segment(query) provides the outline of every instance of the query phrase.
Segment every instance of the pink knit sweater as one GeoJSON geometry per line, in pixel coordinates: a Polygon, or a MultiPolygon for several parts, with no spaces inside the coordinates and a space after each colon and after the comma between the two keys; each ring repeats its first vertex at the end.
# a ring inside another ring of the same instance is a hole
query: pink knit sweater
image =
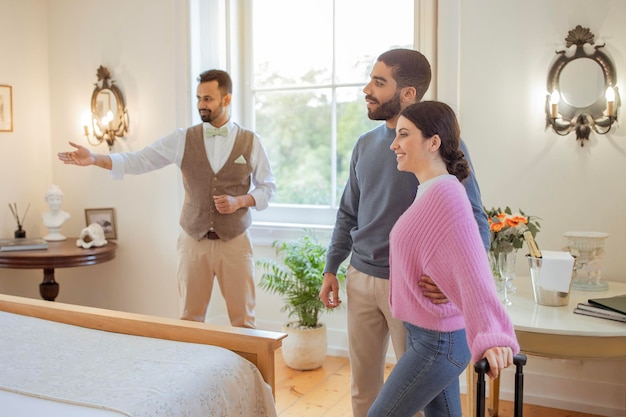
{"type": "Polygon", "coordinates": [[[498,346],[510,346],[515,354],[519,352],[519,346],[507,312],[499,299],[486,254],[464,187],[454,176],[446,175],[427,182],[420,186],[416,200],[397,221],[390,234],[390,300],[392,313],[396,318],[427,329],[445,331],[454,331],[465,327],[467,338],[473,361],[480,359],[488,348],[498,346]],[[424,296],[418,282],[422,274],[431,277],[450,302],[446,304],[434,304],[424,296]]]}

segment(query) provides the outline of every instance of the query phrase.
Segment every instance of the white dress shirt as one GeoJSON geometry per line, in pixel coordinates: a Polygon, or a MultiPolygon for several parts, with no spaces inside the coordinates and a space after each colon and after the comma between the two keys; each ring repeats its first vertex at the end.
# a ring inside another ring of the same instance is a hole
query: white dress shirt
{"type": "MultiPolygon", "coordinates": [[[[112,163],[111,178],[122,180],[125,174],[136,175],[162,168],[173,163],[180,168],[184,152],[187,129],[179,128],[168,135],[159,139],[152,144],[136,152],[114,153],[110,154],[112,163]]],[[[268,156],[259,136],[255,132],[250,159],[250,163],[252,167],[251,189],[249,192],[256,201],[255,209],[260,210],[267,208],[269,201],[276,191],[275,179],[271,169],[268,156]]],[[[218,173],[223,167],[231,153],[240,126],[230,120],[226,125],[228,129],[228,137],[217,135],[203,138],[208,160],[214,172],[218,173]]],[[[208,123],[204,123],[205,126],[212,126],[208,123]]]]}

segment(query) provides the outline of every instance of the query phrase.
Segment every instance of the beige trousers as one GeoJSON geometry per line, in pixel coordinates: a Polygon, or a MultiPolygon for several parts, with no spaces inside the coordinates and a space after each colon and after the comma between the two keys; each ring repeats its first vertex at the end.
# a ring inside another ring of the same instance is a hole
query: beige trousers
{"type": "Polygon", "coordinates": [[[229,241],[204,239],[197,241],[182,230],[177,242],[178,262],[178,280],[181,312],[180,319],[204,322],[213,287],[214,279],[217,278],[218,284],[225,301],[231,326],[255,328],[255,301],[254,262],[251,241],[247,232],[229,241]]]}
{"type": "Polygon", "coordinates": [[[376,398],[384,382],[384,370],[390,335],[395,355],[398,360],[406,350],[406,330],[402,322],[392,317],[389,304],[389,280],[374,277],[363,273],[350,266],[347,273],[346,289],[347,299],[349,353],[351,369],[351,389],[353,417],[366,417],[370,407],[376,398]]]}

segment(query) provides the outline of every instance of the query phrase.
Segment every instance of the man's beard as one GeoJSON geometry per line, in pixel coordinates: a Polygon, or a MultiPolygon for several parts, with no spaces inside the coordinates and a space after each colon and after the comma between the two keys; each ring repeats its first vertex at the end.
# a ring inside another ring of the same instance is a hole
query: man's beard
{"type": "MultiPolygon", "coordinates": [[[[389,120],[394,118],[400,113],[401,109],[401,104],[400,91],[397,92],[391,99],[384,103],[379,103],[379,107],[373,110],[368,110],[368,115],[369,119],[374,120],[389,120]]],[[[368,96],[372,99],[374,97],[368,96]]]]}
{"type": "Polygon", "coordinates": [[[217,117],[213,117],[214,114],[217,115],[221,114],[222,112],[223,107],[221,105],[213,111],[209,109],[205,111],[209,112],[204,115],[199,111],[199,112],[202,122],[211,123],[217,117]]]}

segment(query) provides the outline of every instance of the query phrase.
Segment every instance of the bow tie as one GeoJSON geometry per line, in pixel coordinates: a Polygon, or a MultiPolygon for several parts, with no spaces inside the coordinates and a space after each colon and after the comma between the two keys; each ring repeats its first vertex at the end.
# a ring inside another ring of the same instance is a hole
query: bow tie
{"type": "Polygon", "coordinates": [[[207,126],[205,127],[204,128],[204,135],[205,137],[209,137],[217,135],[226,136],[228,135],[228,130],[227,126],[223,126],[219,128],[211,127],[207,126]]]}

